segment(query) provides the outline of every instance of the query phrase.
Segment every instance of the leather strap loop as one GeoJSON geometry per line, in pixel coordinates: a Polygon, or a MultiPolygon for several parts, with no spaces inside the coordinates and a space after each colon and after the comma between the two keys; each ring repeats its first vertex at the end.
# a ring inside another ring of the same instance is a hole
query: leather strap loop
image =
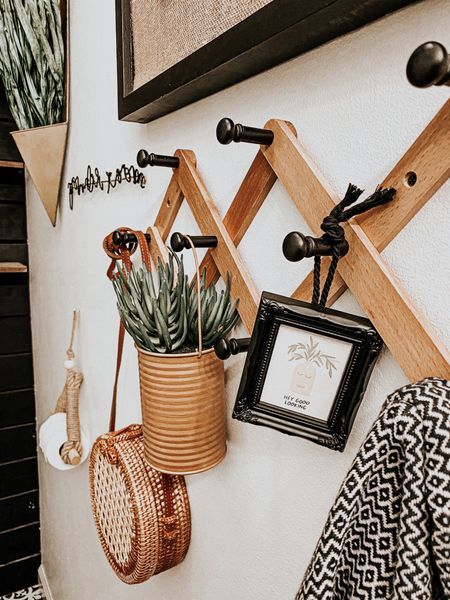
{"type": "MultiPolygon", "coordinates": [[[[109,279],[112,279],[117,260],[121,260],[127,272],[131,269],[131,256],[137,250],[138,244],[134,242],[127,245],[123,245],[117,246],[113,241],[113,231],[103,239],[103,248],[105,252],[111,259],[110,265],[107,271],[107,275],[109,279]]],[[[117,229],[122,233],[133,232],[132,229],[125,227],[121,227],[117,229]]]]}
{"type": "MultiPolygon", "coordinates": [[[[103,247],[106,253],[112,260],[107,272],[108,279],[114,279],[114,271],[118,260],[122,260],[122,271],[125,276],[131,271],[131,255],[134,254],[139,246],[141,252],[142,260],[149,270],[151,269],[150,253],[147,240],[142,231],[135,231],[129,228],[122,227],[118,230],[123,233],[128,232],[134,233],[138,241],[128,244],[117,246],[113,243],[112,233],[105,237],[103,243],[103,247]]],[[[109,433],[115,430],[117,406],[117,398],[119,377],[122,358],[125,333],[125,329],[121,321],[120,323],[118,336],[116,366],[109,422],[109,433]]]]}

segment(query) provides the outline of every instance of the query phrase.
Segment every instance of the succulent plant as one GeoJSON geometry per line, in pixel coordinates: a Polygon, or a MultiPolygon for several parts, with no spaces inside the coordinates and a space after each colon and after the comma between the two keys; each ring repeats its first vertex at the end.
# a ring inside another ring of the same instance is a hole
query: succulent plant
{"type": "MultiPolygon", "coordinates": [[[[167,353],[194,351],[198,346],[198,305],[197,286],[195,281],[190,285],[184,271],[183,260],[170,250],[168,262],[164,264],[158,259],[157,269],[152,272],[144,265],[137,269],[133,265],[128,273],[117,270],[113,279],[113,284],[117,299],[117,306],[123,325],[139,347],[152,352],[167,353]]],[[[228,273],[225,289],[219,292],[213,283],[206,288],[206,269],[201,276],[200,294],[201,302],[202,344],[204,348],[211,348],[217,339],[227,334],[238,321],[237,302],[232,302],[230,296],[230,285],[228,273]]]]}
{"type": "Polygon", "coordinates": [[[62,118],[64,98],[64,47],[61,30],[61,16],[58,0],[0,0],[0,74],[3,81],[10,110],[18,127],[22,129],[58,123],[62,118]]]}

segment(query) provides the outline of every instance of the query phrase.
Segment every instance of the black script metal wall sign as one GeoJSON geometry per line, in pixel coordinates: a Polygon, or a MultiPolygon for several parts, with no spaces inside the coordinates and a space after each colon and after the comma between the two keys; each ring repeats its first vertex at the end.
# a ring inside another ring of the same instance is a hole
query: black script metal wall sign
{"type": "Polygon", "coordinates": [[[144,174],[131,164],[128,168],[124,163],[121,167],[116,169],[114,173],[106,171],[104,180],[97,167],[93,169],[89,164],[84,182],[78,176],[72,177],[67,185],[69,192],[69,205],[71,210],[73,210],[73,201],[74,193],[81,194],[85,192],[92,192],[96,189],[104,190],[106,186],[106,193],[108,193],[119,184],[124,182],[136,184],[143,188],[146,186],[146,178],[144,174]]]}

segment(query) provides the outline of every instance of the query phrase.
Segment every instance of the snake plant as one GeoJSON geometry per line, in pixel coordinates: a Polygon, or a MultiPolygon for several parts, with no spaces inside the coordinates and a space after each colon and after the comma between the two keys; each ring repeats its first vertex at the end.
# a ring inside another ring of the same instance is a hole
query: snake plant
{"type": "Polygon", "coordinates": [[[8,102],[13,117],[19,129],[24,129],[58,123],[62,120],[64,97],[64,46],[62,37],[60,8],[58,0],[0,0],[0,75],[3,81],[8,102]]]}
{"type": "MultiPolygon", "coordinates": [[[[123,325],[139,347],[152,352],[165,353],[180,353],[194,351],[198,346],[198,305],[197,286],[195,281],[190,285],[184,271],[183,260],[170,251],[168,263],[163,264],[159,259],[156,271],[152,272],[144,265],[140,268],[132,267],[128,274],[118,269],[113,279],[113,284],[117,299],[117,306],[123,325]]],[[[227,334],[238,321],[237,302],[231,302],[229,275],[224,290],[218,292],[214,283],[206,287],[206,269],[201,276],[200,292],[201,306],[202,344],[205,349],[213,346],[217,339],[227,334]]]]}

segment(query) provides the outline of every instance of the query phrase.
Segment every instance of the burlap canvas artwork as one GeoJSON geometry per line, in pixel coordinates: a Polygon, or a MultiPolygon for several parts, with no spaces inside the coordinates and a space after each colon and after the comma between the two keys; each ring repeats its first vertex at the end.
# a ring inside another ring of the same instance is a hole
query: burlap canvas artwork
{"type": "Polygon", "coordinates": [[[132,40],[134,70],[133,89],[138,88],[230,29],[271,2],[273,0],[198,0],[194,2],[185,0],[131,0],[132,40]]]}

